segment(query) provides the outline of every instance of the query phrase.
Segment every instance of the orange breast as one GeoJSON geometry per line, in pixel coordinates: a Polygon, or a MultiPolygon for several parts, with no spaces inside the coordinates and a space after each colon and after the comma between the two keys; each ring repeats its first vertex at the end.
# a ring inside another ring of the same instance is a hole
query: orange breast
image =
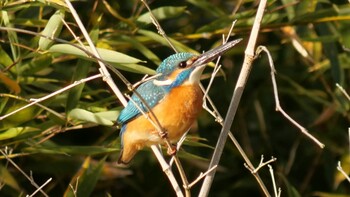
{"type": "MultiPolygon", "coordinates": [[[[168,133],[168,138],[172,141],[176,141],[188,130],[195,120],[202,107],[202,98],[203,94],[198,84],[193,85],[180,86],[172,89],[162,102],[154,107],[152,111],[155,114],[161,125],[168,133]]],[[[138,149],[142,148],[145,145],[149,145],[161,143],[162,141],[159,136],[158,132],[149,121],[142,115],[132,121],[128,123],[126,130],[124,134],[124,141],[128,141],[128,143],[132,143],[138,147],[138,149]]]]}

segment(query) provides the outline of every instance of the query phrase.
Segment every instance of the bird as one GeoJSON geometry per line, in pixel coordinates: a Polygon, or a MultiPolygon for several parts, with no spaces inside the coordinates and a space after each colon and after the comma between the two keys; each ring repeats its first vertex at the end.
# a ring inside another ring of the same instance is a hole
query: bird
{"type": "Polygon", "coordinates": [[[156,77],[155,77],[140,84],[132,95],[126,106],[120,113],[117,119],[117,123],[120,127],[121,149],[119,158],[117,164],[128,164],[139,150],[147,146],[155,145],[164,143],[164,136],[172,143],[177,142],[189,129],[196,119],[202,108],[203,94],[199,85],[201,75],[206,65],[217,57],[224,53],[242,40],[236,39],[199,55],[184,52],[174,54],[164,59],[156,70],[156,77]],[[166,135],[161,136],[159,131],[155,127],[150,120],[159,123],[161,128],[165,131],[166,135]]]}

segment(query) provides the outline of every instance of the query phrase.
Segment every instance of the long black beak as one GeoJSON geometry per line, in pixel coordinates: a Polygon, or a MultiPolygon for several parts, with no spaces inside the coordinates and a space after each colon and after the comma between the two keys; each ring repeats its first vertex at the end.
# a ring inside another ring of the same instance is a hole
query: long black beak
{"type": "Polygon", "coordinates": [[[220,46],[210,50],[198,56],[198,57],[192,65],[192,67],[195,67],[205,65],[213,60],[217,57],[221,55],[230,49],[241,41],[243,39],[237,39],[232,41],[231,41],[224,44],[220,46]]]}

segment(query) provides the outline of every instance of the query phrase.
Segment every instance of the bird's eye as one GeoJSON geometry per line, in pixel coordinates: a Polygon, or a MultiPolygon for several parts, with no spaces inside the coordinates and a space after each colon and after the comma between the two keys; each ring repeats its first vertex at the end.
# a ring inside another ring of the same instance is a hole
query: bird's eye
{"type": "Polygon", "coordinates": [[[181,61],[183,62],[180,62],[178,66],[181,68],[185,68],[187,66],[187,62],[185,61],[181,61]]]}

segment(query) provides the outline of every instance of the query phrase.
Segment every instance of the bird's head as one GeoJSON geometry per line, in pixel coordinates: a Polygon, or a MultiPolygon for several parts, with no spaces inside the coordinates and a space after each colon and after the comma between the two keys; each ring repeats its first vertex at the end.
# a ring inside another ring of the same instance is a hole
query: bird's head
{"type": "Polygon", "coordinates": [[[199,55],[188,53],[178,53],[170,56],[163,61],[158,68],[156,72],[161,75],[154,80],[154,84],[160,86],[164,86],[170,88],[176,87],[183,84],[192,84],[199,83],[200,77],[207,63],[211,62],[214,59],[224,53],[231,48],[241,41],[241,39],[236,39],[238,40],[231,41],[209,51],[199,55]]]}

